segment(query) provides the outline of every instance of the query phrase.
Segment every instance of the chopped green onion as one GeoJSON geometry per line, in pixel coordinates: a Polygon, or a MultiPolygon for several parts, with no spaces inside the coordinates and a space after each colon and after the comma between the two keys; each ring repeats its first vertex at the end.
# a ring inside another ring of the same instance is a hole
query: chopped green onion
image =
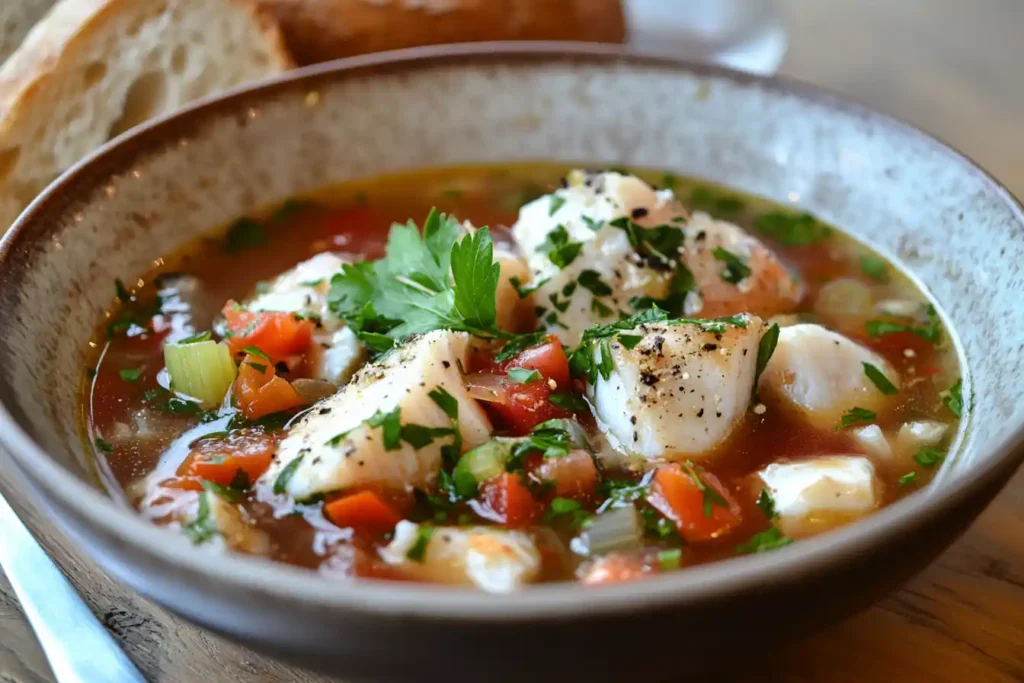
{"type": "Polygon", "coordinates": [[[658,553],[657,557],[661,571],[666,572],[673,571],[679,569],[681,565],[682,549],[676,547],[675,549],[665,550],[658,553]]]}
{"type": "Polygon", "coordinates": [[[834,431],[839,431],[850,427],[860,422],[870,422],[876,419],[877,413],[858,407],[854,407],[842,416],[841,423],[836,427],[834,431]]]}
{"type": "Polygon", "coordinates": [[[892,395],[898,392],[897,388],[885,375],[882,371],[872,364],[863,361],[864,373],[882,394],[887,395],[892,395]]]}
{"type": "Polygon", "coordinates": [[[922,448],[912,457],[915,461],[924,467],[930,468],[933,467],[944,459],[945,455],[942,451],[934,449],[922,448]]]}
{"type": "Polygon", "coordinates": [[[137,368],[127,368],[119,370],[119,374],[122,380],[130,382],[136,382],[141,376],[141,370],[137,368]]]}
{"type": "Polygon", "coordinates": [[[916,482],[917,478],[917,474],[914,470],[903,475],[898,478],[897,483],[899,487],[903,487],[907,486],[916,482]]]}
{"type": "Polygon", "coordinates": [[[191,343],[173,343],[164,345],[164,355],[166,367],[174,391],[196,399],[206,408],[220,404],[237,375],[237,369],[227,345],[208,340],[191,343]]]}

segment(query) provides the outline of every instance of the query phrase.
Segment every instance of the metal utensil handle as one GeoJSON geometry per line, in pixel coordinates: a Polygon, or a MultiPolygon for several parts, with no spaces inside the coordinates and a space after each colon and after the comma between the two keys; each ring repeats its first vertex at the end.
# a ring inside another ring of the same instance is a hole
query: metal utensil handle
{"type": "Polygon", "coordinates": [[[145,679],[94,615],[54,563],[31,535],[4,498],[0,494],[0,564],[14,590],[59,683],[145,683],[145,679]]]}

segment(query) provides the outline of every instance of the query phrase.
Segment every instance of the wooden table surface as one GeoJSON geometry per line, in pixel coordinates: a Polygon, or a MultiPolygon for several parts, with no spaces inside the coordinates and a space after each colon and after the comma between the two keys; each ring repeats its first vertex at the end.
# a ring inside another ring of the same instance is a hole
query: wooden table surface
{"type": "MultiPolygon", "coordinates": [[[[943,138],[980,162],[1020,197],[1024,197],[1024,3],[1017,0],[857,0],[783,0],[791,25],[791,49],[781,69],[785,74],[825,86],[917,124],[943,138]]],[[[778,653],[751,681],[843,683],[861,681],[1008,683],[1024,681],[1024,474],[1022,470],[961,540],[905,588],[864,613],[778,653]]],[[[283,666],[189,626],[122,588],[100,572],[6,485],[0,473],[0,484],[100,617],[151,681],[200,681],[320,681],[325,679],[283,666]]],[[[50,682],[54,680],[6,581],[0,575],[0,683],[50,682]]]]}

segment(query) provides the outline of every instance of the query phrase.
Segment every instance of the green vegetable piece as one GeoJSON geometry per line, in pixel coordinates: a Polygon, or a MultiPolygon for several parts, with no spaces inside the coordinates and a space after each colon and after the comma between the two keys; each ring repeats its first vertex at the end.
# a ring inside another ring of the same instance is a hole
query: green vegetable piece
{"type": "Polygon", "coordinates": [[[121,379],[128,382],[135,382],[139,380],[141,376],[141,370],[137,368],[126,368],[119,370],[118,373],[121,379]]]}
{"type": "Polygon", "coordinates": [[[427,548],[436,528],[426,525],[420,525],[417,531],[417,535],[415,541],[406,554],[407,559],[417,562],[422,563],[424,560],[427,548]]]}
{"type": "Polygon", "coordinates": [[[860,256],[859,261],[862,272],[877,282],[882,283],[886,282],[888,278],[888,266],[884,260],[872,254],[864,254],[860,256]]]}
{"type": "Polygon", "coordinates": [[[172,390],[188,396],[197,399],[201,407],[209,408],[220,404],[237,376],[237,369],[227,345],[208,340],[186,343],[173,343],[164,345],[164,356],[166,368],[171,380],[172,390]]]}
{"type": "Polygon", "coordinates": [[[912,458],[923,467],[931,468],[942,461],[945,457],[945,453],[939,450],[922,447],[912,458]]]}
{"type": "Polygon", "coordinates": [[[392,411],[385,413],[378,410],[367,422],[370,427],[375,428],[380,427],[382,431],[382,439],[386,451],[391,451],[401,449],[401,436],[400,407],[396,406],[392,411]]]}
{"type": "Polygon", "coordinates": [[[902,488],[912,484],[916,483],[917,479],[917,472],[911,471],[899,477],[897,481],[898,486],[902,488]]]}
{"type": "Polygon", "coordinates": [[[736,547],[736,552],[744,554],[757,553],[773,550],[783,547],[792,543],[792,539],[784,535],[777,527],[774,526],[769,529],[754,535],[749,541],[736,547]]]}
{"type": "Polygon", "coordinates": [[[276,478],[272,489],[273,493],[279,495],[284,494],[287,489],[288,484],[298,469],[305,455],[301,454],[286,464],[276,478]]]}
{"type": "Polygon", "coordinates": [[[962,416],[963,408],[962,385],[962,380],[958,379],[956,383],[949,389],[948,393],[943,399],[943,404],[958,418],[962,416]]]}
{"type": "Polygon", "coordinates": [[[755,395],[756,393],[759,379],[771,358],[777,346],[780,332],[780,328],[777,324],[773,323],[760,339],[758,347],[758,352],[756,362],[756,368],[753,386],[755,395]]]}
{"type": "Polygon", "coordinates": [[[899,392],[897,388],[875,365],[866,362],[862,362],[864,373],[868,378],[876,387],[879,391],[885,395],[893,395],[899,392]]]}
{"type": "Polygon", "coordinates": [[[858,407],[854,407],[842,416],[840,425],[836,427],[834,431],[838,431],[849,428],[859,423],[870,422],[877,418],[877,414],[869,410],[858,407]]]}
{"type": "Polygon", "coordinates": [[[659,552],[657,556],[660,570],[664,572],[674,571],[681,567],[682,549],[678,548],[672,549],[659,552]]]}
{"type": "Polygon", "coordinates": [[[510,380],[519,384],[523,384],[527,385],[538,381],[542,379],[542,374],[538,371],[533,369],[519,368],[513,368],[508,371],[508,376],[510,380]]]}
{"type": "Polygon", "coordinates": [[[752,271],[743,259],[722,247],[714,247],[712,254],[716,260],[721,261],[725,264],[725,268],[721,271],[720,276],[723,280],[732,284],[737,284],[752,274],[752,271]]]}

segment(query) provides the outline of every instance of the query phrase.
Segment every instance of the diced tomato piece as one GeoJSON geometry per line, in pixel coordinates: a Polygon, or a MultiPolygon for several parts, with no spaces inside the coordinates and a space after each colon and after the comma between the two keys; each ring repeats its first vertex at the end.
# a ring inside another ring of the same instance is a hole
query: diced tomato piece
{"type": "Polygon", "coordinates": [[[254,482],[268,470],[276,448],[277,438],[261,431],[245,430],[220,439],[202,439],[194,446],[189,455],[177,471],[179,475],[198,478],[228,487],[235,479],[241,470],[250,482],[254,482]]]}
{"type": "Polygon", "coordinates": [[[171,489],[201,492],[203,488],[201,480],[194,477],[183,477],[179,476],[161,481],[159,487],[171,489]]]}
{"type": "Polygon", "coordinates": [[[257,419],[266,415],[287,410],[304,405],[303,399],[289,382],[277,376],[273,365],[260,357],[249,355],[243,361],[239,368],[239,373],[234,385],[234,393],[241,411],[247,419],[257,419]]]}
{"type": "Polygon", "coordinates": [[[741,524],[741,510],[735,499],[713,474],[700,471],[691,465],[683,466],[676,462],[659,468],[655,475],[648,500],[653,507],[675,524],[680,533],[688,543],[712,540],[726,535],[741,524]]]}
{"type": "Polygon", "coordinates": [[[231,335],[226,340],[234,353],[241,353],[246,346],[256,347],[275,360],[306,352],[311,345],[314,326],[312,321],[299,318],[293,314],[280,312],[251,312],[240,307],[233,301],[228,301],[222,312],[225,317],[231,335]]]}
{"type": "Polygon", "coordinates": [[[643,579],[651,575],[640,556],[618,553],[611,553],[594,562],[580,579],[580,583],[584,585],[605,585],[643,579]]]}
{"type": "Polygon", "coordinates": [[[536,473],[542,480],[555,482],[555,496],[578,499],[585,499],[593,495],[598,482],[598,472],[591,455],[584,450],[579,449],[571,451],[567,456],[556,458],[546,458],[537,466],[536,473]]]}
{"type": "Polygon", "coordinates": [[[506,472],[483,485],[483,498],[490,510],[494,512],[500,522],[509,527],[520,527],[528,525],[540,514],[541,508],[535,500],[519,474],[506,472]]]}
{"type": "Polygon", "coordinates": [[[368,490],[343,496],[330,501],[324,505],[324,513],[331,522],[340,527],[347,527],[377,535],[381,535],[390,531],[402,520],[401,514],[374,492],[368,490]]]}
{"type": "Polygon", "coordinates": [[[554,393],[572,393],[574,389],[570,378],[568,361],[557,337],[551,335],[546,342],[525,350],[510,360],[492,364],[490,371],[507,377],[503,383],[505,393],[502,401],[485,403],[486,407],[498,421],[512,433],[520,435],[528,433],[534,426],[547,420],[568,417],[571,413],[549,401],[554,393]],[[518,368],[537,371],[542,377],[528,383],[515,382],[506,376],[509,371],[518,368]]]}

